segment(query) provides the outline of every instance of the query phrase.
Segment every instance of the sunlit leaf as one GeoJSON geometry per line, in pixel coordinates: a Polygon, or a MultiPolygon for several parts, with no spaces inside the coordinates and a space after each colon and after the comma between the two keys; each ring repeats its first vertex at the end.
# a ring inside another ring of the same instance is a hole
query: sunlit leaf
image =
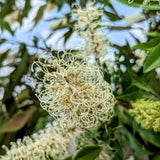
{"type": "Polygon", "coordinates": [[[144,68],[143,69],[144,73],[146,73],[160,66],[160,44],[158,44],[149,54],[146,59],[144,63],[144,68]]]}
{"type": "Polygon", "coordinates": [[[138,44],[132,47],[132,49],[138,49],[149,50],[147,49],[153,48],[160,43],[160,37],[156,38],[155,38],[147,42],[141,43],[138,44]]]}
{"type": "Polygon", "coordinates": [[[129,4],[129,0],[117,0],[120,2],[127,5],[132,7],[136,7],[148,10],[160,10],[160,6],[158,0],[156,3],[155,1],[151,2],[150,2],[146,5],[141,5],[143,4],[143,0],[135,0],[130,3],[129,4]]]}

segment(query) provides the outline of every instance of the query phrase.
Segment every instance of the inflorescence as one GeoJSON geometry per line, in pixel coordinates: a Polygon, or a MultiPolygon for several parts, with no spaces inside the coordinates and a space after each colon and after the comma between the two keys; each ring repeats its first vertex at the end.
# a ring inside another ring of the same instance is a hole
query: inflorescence
{"type": "Polygon", "coordinates": [[[110,85],[104,80],[101,72],[99,68],[96,64],[88,63],[89,59],[77,55],[75,56],[69,53],[65,53],[60,57],[58,53],[57,57],[50,56],[44,60],[40,57],[38,61],[33,63],[33,70],[36,76],[40,80],[35,84],[38,100],[39,98],[42,108],[45,109],[52,116],[58,117],[59,121],[63,128],[68,129],[76,128],[81,129],[95,127],[108,120],[112,116],[113,108],[115,100],[110,85]]]}
{"type": "Polygon", "coordinates": [[[103,27],[101,25],[102,20],[101,17],[103,14],[103,6],[102,6],[98,8],[93,4],[95,3],[90,3],[88,7],[86,8],[80,8],[80,7],[76,5],[77,9],[73,10],[73,15],[77,15],[76,16],[78,20],[77,24],[75,25],[75,29],[79,34],[85,41],[86,43],[84,48],[83,49],[83,54],[87,55],[91,55],[91,54],[95,55],[96,58],[98,58],[107,54],[107,40],[106,35],[102,34],[103,27]]]}
{"type": "Polygon", "coordinates": [[[160,102],[158,101],[153,101],[141,99],[140,99],[136,101],[131,103],[133,108],[128,111],[130,112],[132,116],[134,116],[137,123],[141,124],[142,127],[146,129],[152,129],[156,132],[160,132],[160,102]]]}
{"type": "Polygon", "coordinates": [[[49,157],[53,157],[55,160],[59,160],[64,158],[70,154],[69,149],[68,151],[68,146],[71,145],[72,140],[76,134],[75,133],[77,132],[64,132],[63,130],[59,129],[55,129],[55,127],[54,126],[50,124],[45,129],[41,130],[38,132],[29,137],[29,136],[24,137],[22,140],[20,139],[17,140],[17,142],[11,142],[11,146],[10,150],[5,146],[2,147],[6,150],[6,154],[5,155],[0,157],[0,160],[45,160],[49,158],[49,157]]]}

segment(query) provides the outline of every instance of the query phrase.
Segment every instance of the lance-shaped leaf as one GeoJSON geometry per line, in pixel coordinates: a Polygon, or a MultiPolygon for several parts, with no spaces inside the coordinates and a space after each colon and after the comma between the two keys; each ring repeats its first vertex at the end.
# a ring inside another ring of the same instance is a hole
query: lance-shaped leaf
{"type": "Polygon", "coordinates": [[[130,1],[128,0],[117,0],[120,2],[127,5],[132,7],[136,7],[148,10],[160,10],[160,6],[158,2],[157,0],[157,2],[153,1],[154,2],[150,1],[149,2],[149,3],[145,5],[143,5],[143,2],[145,1],[141,0],[134,0],[131,2],[130,3],[131,0],[130,1]]]}
{"type": "Polygon", "coordinates": [[[99,146],[88,146],[83,148],[76,154],[76,157],[75,155],[74,160],[95,160],[98,156],[101,151],[102,151],[103,147],[99,146]]]}
{"type": "Polygon", "coordinates": [[[132,49],[137,49],[148,50],[153,48],[160,43],[160,37],[156,38],[155,38],[147,42],[141,43],[138,44],[132,47],[132,49]]]}
{"type": "Polygon", "coordinates": [[[143,69],[144,73],[146,73],[160,66],[160,44],[158,44],[149,54],[146,59],[144,63],[144,68],[143,69]]]}
{"type": "Polygon", "coordinates": [[[13,132],[19,130],[24,127],[24,126],[28,121],[31,117],[35,111],[34,107],[33,109],[28,110],[22,113],[21,114],[10,119],[9,120],[9,121],[4,122],[0,128],[0,133],[9,132],[13,132]]]}

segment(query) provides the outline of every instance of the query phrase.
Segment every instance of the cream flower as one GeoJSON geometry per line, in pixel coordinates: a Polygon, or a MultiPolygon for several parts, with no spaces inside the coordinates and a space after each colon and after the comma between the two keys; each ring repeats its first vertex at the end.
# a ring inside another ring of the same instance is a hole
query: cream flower
{"type": "Polygon", "coordinates": [[[131,25],[135,23],[145,19],[144,15],[142,13],[138,13],[136,14],[135,14],[131,16],[129,16],[124,19],[127,25],[131,25]]]}
{"type": "Polygon", "coordinates": [[[51,56],[46,59],[44,64],[42,57],[39,60],[33,64],[33,69],[36,65],[35,71],[37,78],[41,81],[36,83],[37,96],[40,101],[42,108],[46,110],[49,114],[58,118],[63,128],[70,129],[75,127],[80,129],[87,128],[95,127],[104,122],[108,120],[112,114],[113,110],[114,102],[114,97],[110,85],[104,80],[101,72],[98,66],[94,64],[89,63],[87,58],[85,59],[79,56],[74,56],[70,54],[65,53],[60,57],[55,57],[51,56]]]}
{"type": "Polygon", "coordinates": [[[5,16],[4,20],[10,24],[13,24],[18,18],[18,11],[13,11],[15,12],[12,12],[9,14],[5,16]]]}
{"type": "Polygon", "coordinates": [[[78,9],[73,10],[73,15],[75,15],[78,17],[78,21],[76,25],[75,26],[75,30],[78,31],[79,35],[84,39],[86,43],[82,52],[84,53],[82,54],[89,55],[94,54],[96,58],[98,58],[107,54],[107,46],[108,44],[106,36],[104,33],[102,33],[103,28],[101,26],[101,17],[103,13],[103,6],[102,6],[99,8],[95,7],[94,4],[95,3],[90,3],[88,7],[83,9],[78,6],[78,9]]]}
{"type": "Polygon", "coordinates": [[[152,129],[156,132],[160,132],[160,101],[152,101],[141,99],[140,99],[136,101],[131,103],[133,108],[128,111],[134,116],[136,121],[137,121],[137,123],[141,124],[142,127],[146,129],[152,129]]]}
{"type": "Polygon", "coordinates": [[[10,150],[5,146],[2,147],[6,150],[6,155],[0,157],[0,160],[46,160],[50,157],[54,158],[55,160],[59,160],[64,158],[70,154],[68,148],[74,138],[76,132],[69,132],[67,133],[60,129],[59,130],[54,128],[54,126],[50,124],[49,126],[48,126],[44,129],[32,135],[31,137],[27,136],[22,139],[24,140],[18,139],[17,142],[13,142],[12,141],[10,150]]]}
{"type": "Polygon", "coordinates": [[[144,62],[147,55],[146,51],[142,50],[136,50],[135,53],[134,53],[137,58],[138,59],[134,62],[137,63],[133,66],[133,70],[136,72],[138,72],[143,65],[144,62]]]}

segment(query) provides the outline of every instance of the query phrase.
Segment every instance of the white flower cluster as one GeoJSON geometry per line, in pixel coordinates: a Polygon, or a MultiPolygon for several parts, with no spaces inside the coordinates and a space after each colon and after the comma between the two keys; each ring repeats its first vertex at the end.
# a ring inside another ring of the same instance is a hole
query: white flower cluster
{"type": "Polygon", "coordinates": [[[49,157],[53,157],[55,160],[59,160],[64,158],[70,154],[69,149],[68,151],[68,146],[71,145],[72,140],[76,134],[76,132],[67,132],[67,133],[60,129],[61,130],[55,130],[55,128],[53,125],[49,125],[44,129],[32,135],[31,137],[27,136],[22,139],[24,140],[18,139],[17,142],[11,142],[11,146],[10,150],[5,146],[2,147],[6,150],[6,154],[5,155],[0,157],[0,160],[45,160],[49,158],[49,157]]]}
{"type": "Polygon", "coordinates": [[[134,53],[137,58],[138,59],[134,62],[137,63],[133,66],[133,70],[136,72],[138,72],[143,65],[144,62],[147,55],[146,51],[142,50],[136,50],[135,53],[134,53]]]}
{"type": "Polygon", "coordinates": [[[106,45],[107,39],[105,35],[100,32],[102,32],[101,21],[101,17],[103,13],[102,5],[100,8],[96,8],[94,4],[95,3],[90,3],[88,7],[83,9],[79,7],[79,8],[73,11],[73,14],[77,16],[78,16],[78,22],[75,26],[75,28],[78,32],[83,39],[84,37],[84,39],[86,43],[83,52],[84,54],[89,55],[94,54],[96,58],[97,58],[106,54],[107,52],[107,43],[106,45]]]}
{"type": "Polygon", "coordinates": [[[34,71],[37,77],[41,81],[36,83],[37,92],[37,96],[41,103],[42,108],[49,112],[51,116],[56,116],[63,128],[68,129],[75,128],[75,127],[79,129],[95,127],[106,121],[111,117],[115,100],[110,85],[104,80],[101,72],[98,66],[95,64],[88,63],[89,59],[76,55],[76,56],[66,53],[64,53],[62,57],[58,57],[50,56],[46,59],[44,64],[42,58],[39,58],[39,60],[33,64],[34,71]],[[44,75],[41,77],[38,75],[44,75]]]}
{"type": "Polygon", "coordinates": [[[61,129],[50,123],[44,128],[44,129],[30,136],[31,137],[27,136],[22,139],[18,139],[17,142],[10,142],[11,148],[9,149],[5,146],[2,147],[6,150],[6,154],[4,156],[0,156],[0,160],[47,160],[51,158],[55,160],[61,160],[71,156],[74,156],[78,151],[79,150],[85,146],[90,145],[95,145],[102,146],[103,148],[96,160],[110,160],[112,159],[110,155],[108,154],[109,150],[107,146],[105,145],[100,141],[94,142],[93,138],[97,139],[99,135],[97,131],[87,131],[71,130],[67,132],[61,129]],[[93,137],[92,133],[96,135],[93,137]],[[90,134],[87,133],[90,132],[90,134]]]}

